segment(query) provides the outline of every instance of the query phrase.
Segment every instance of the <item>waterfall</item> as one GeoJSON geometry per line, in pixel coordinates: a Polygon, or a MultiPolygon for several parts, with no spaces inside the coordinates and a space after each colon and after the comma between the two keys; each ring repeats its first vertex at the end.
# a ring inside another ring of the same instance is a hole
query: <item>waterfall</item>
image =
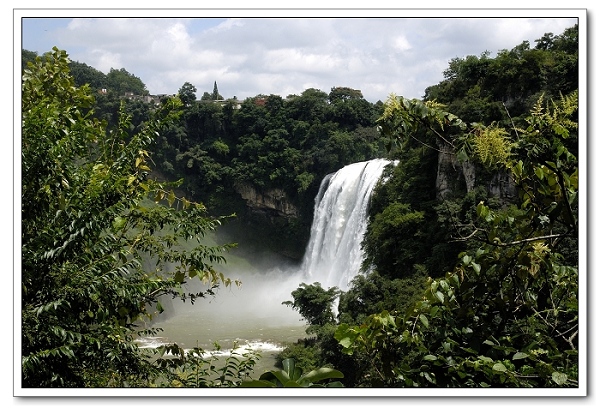
{"type": "Polygon", "coordinates": [[[384,168],[390,161],[382,159],[376,159],[346,166],[323,179],[315,203],[315,207],[309,243],[303,259],[301,271],[304,279],[309,283],[320,282],[325,289],[336,286],[343,290],[347,290],[349,283],[359,272],[363,257],[361,245],[367,224],[367,210],[373,188],[381,176],[384,168]]]}
{"type": "MultiPolygon", "coordinates": [[[[391,161],[377,159],[349,165],[324,178],[315,201],[315,208],[309,244],[301,265],[291,267],[287,264],[270,263],[267,267],[261,266],[253,267],[251,263],[243,261],[228,265],[224,272],[233,279],[240,279],[244,283],[241,288],[232,287],[219,291],[215,297],[194,304],[177,302],[164,316],[159,326],[163,329],[160,337],[145,337],[139,342],[142,347],[153,347],[162,344],[175,342],[187,349],[196,346],[209,350],[217,342],[225,350],[230,350],[235,343],[272,353],[281,348],[283,343],[293,342],[304,335],[306,325],[295,310],[281,303],[291,299],[291,293],[302,282],[309,284],[319,281],[325,290],[334,286],[346,291],[350,282],[359,272],[363,257],[361,244],[367,223],[367,209],[372,190],[382,174],[384,167],[391,161]]],[[[187,285],[194,290],[198,280],[187,285]]]]}

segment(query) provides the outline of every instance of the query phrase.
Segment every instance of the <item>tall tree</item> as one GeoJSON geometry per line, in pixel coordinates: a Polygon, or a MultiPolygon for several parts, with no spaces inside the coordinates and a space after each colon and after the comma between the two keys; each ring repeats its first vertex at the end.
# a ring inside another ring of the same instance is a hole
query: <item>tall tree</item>
{"type": "Polygon", "coordinates": [[[70,72],[74,79],[76,86],[81,86],[87,84],[96,91],[103,89],[108,88],[108,82],[107,75],[95,69],[84,63],[76,62],[71,61],[69,65],[70,72]]]}
{"type": "Polygon", "coordinates": [[[217,83],[215,80],[214,84],[213,91],[211,96],[212,100],[223,100],[223,98],[219,93],[217,85],[217,83]]]}
{"type": "Polygon", "coordinates": [[[140,78],[130,73],[125,68],[117,69],[111,68],[108,74],[107,73],[108,88],[121,96],[127,93],[131,93],[142,96],[148,94],[148,91],[145,85],[140,78]]]}
{"type": "Polygon", "coordinates": [[[189,82],[185,82],[179,90],[178,95],[182,102],[183,102],[184,106],[188,107],[192,105],[192,104],[196,102],[196,95],[197,89],[194,85],[189,82]]]}
{"type": "Polygon", "coordinates": [[[363,95],[361,91],[347,87],[332,87],[329,95],[329,99],[331,103],[336,102],[340,100],[359,99],[363,99],[363,95]]]}
{"type": "Polygon", "coordinates": [[[30,51],[23,49],[22,52],[22,62],[21,69],[23,70],[28,67],[26,63],[35,61],[36,57],[38,56],[37,52],[30,51]]]}

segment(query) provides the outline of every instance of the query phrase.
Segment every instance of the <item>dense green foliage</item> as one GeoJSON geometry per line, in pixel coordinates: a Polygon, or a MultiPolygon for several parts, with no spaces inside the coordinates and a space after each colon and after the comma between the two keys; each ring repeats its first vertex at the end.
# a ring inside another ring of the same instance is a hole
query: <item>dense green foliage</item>
{"type": "Polygon", "coordinates": [[[575,139],[577,123],[572,120],[578,106],[575,93],[545,107],[540,100],[526,120],[527,126],[519,131],[519,138],[515,145],[526,153],[525,157],[500,160],[509,169],[519,191],[518,204],[494,210],[482,200],[477,207],[477,218],[467,239],[469,249],[459,255],[459,264],[442,278],[429,279],[423,298],[403,313],[385,311],[369,316],[361,326],[340,325],[335,336],[348,353],[365,352],[377,367],[378,376],[370,378],[368,384],[374,386],[488,387],[492,386],[527,387],[578,386],[578,333],[578,268],[571,251],[578,238],[577,215],[578,174],[577,159],[566,147],[566,143],[575,139]]]}
{"type": "Polygon", "coordinates": [[[293,301],[287,301],[282,303],[298,311],[308,325],[306,332],[309,336],[290,345],[278,355],[278,362],[282,363],[289,359],[293,359],[296,365],[305,370],[312,370],[327,367],[344,367],[346,374],[340,382],[344,385],[353,385],[358,379],[355,374],[361,371],[355,367],[362,362],[364,365],[367,361],[357,361],[340,352],[340,347],[334,336],[336,329],[336,316],[334,312],[336,301],[342,292],[335,286],[325,290],[318,281],[310,285],[303,283],[292,292],[293,301]]]}
{"type": "MultiPolygon", "coordinates": [[[[107,92],[111,94],[115,97],[122,97],[127,94],[131,94],[141,96],[149,93],[145,85],[140,78],[128,72],[125,68],[117,69],[111,68],[108,75],[84,63],[70,60],[68,63],[69,71],[76,86],[89,85],[91,94],[107,92]]],[[[37,52],[22,50],[22,70],[26,69],[28,62],[34,63],[38,57],[43,60],[47,58],[52,59],[52,52],[47,52],[39,56],[37,52]]]]}
{"type": "Polygon", "coordinates": [[[216,271],[211,264],[221,262],[225,246],[208,247],[202,244],[203,235],[214,230],[220,222],[209,217],[203,205],[176,196],[168,184],[151,180],[148,148],[160,130],[177,116],[178,100],[169,100],[132,136],[129,119],[122,111],[117,128],[107,133],[106,124],[92,117],[93,99],[88,87],[76,87],[70,75],[66,53],[55,48],[51,53],[38,58],[24,69],[22,91],[22,180],[21,229],[22,233],[21,322],[22,387],[138,386],[151,384],[154,378],[168,374],[149,359],[133,340],[146,332],[140,329],[142,322],[161,310],[160,298],[169,297],[191,300],[214,294],[219,285],[228,285],[233,282],[216,271]],[[202,280],[205,287],[196,292],[183,289],[185,283],[194,278],[202,280]],[[199,247],[189,250],[180,248],[183,242],[196,239],[199,247]]]}
{"type": "MultiPolygon", "coordinates": [[[[296,259],[301,257],[308,238],[314,200],[322,177],[348,164],[373,158],[383,153],[374,122],[380,114],[380,106],[366,101],[360,91],[347,87],[333,87],[329,93],[310,88],[299,95],[291,95],[285,98],[277,95],[259,95],[240,102],[236,99],[222,99],[215,81],[212,93],[206,92],[198,99],[196,86],[185,81],[177,93],[183,104],[181,117],[164,128],[149,149],[154,165],[153,171],[173,181],[184,180],[178,194],[203,203],[211,213],[218,215],[236,214],[241,221],[252,226],[252,233],[256,235],[256,243],[264,243],[274,250],[296,259]],[[274,191],[286,198],[282,202],[293,206],[296,213],[286,216],[276,211],[253,212],[241,196],[241,188],[251,188],[260,195],[274,191]]],[[[131,117],[131,133],[137,133],[139,126],[148,121],[156,103],[142,98],[148,92],[141,80],[123,69],[112,69],[107,75],[80,62],[69,62],[76,86],[90,85],[95,98],[94,112],[97,119],[106,120],[108,129],[117,128],[121,106],[131,117]]],[[[24,62],[36,55],[24,50],[24,62]]]]}
{"type": "Polygon", "coordinates": [[[377,107],[365,100],[360,92],[349,88],[333,88],[330,94],[314,89],[305,90],[300,96],[289,96],[285,99],[277,95],[258,96],[239,102],[233,99],[215,101],[214,97],[196,100],[196,87],[187,81],[178,92],[185,102],[181,124],[174,126],[163,134],[154,149],[154,159],[161,171],[174,179],[185,178],[183,190],[192,197],[204,200],[210,210],[222,214],[235,213],[245,221],[256,224],[254,231],[260,239],[268,240],[272,249],[300,258],[307,241],[314,200],[322,177],[347,164],[372,158],[381,152],[374,123],[378,115],[377,107]],[[282,217],[275,212],[251,215],[239,190],[248,186],[261,195],[273,191],[283,191],[285,202],[294,205],[298,213],[291,217],[282,217]]]}
{"type": "Polygon", "coordinates": [[[505,115],[507,110],[515,121],[526,116],[541,94],[551,99],[558,99],[561,95],[577,89],[578,79],[578,28],[577,24],[558,35],[547,33],[537,40],[533,49],[527,40],[510,50],[502,50],[492,59],[487,51],[479,56],[470,56],[452,59],[444,73],[444,81],[426,89],[424,101],[436,101],[447,105],[447,110],[467,122],[480,122],[486,124],[496,121],[502,125],[510,128],[510,118],[505,115]]]}
{"type": "Polygon", "coordinates": [[[163,98],[160,104],[124,97],[125,92],[147,95],[143,82],[123,69],[105,75],[86,65],[70,61],[59,50],[40,56],[23,52],[22,346],[24,386],[310,386],[321,380],[340,379],[333,385],[389,387],[575,387],[579,385],[578,160],[578,26],[556,36],[547,32],[532,49],[527,41],[492,58],[488,54],[452,59],[441,83],[427,88],[423,101],[391,95],[385,105],[366,102],[358,90],[335,86],[329,94],[312,88],[297,96],[259,95],[242,101],[220,97],[216,84],[198,100],[195,86],[185,81],[176,98],[163,98]],[[215,230],[220,221],[209,217],[236,213],[246,221],[256,220],[256,239],[289,256],[302,256],[318,185],[324,176],[350,163],[385,155],[399,162],[387,168],[371,199],[362,274],[354,277],[348,292],[302,284],[284,304],[295,308],[309,324],[308,337],[289,347],[278,357],[284,370],[267,372],[256,381],[241,382],[249,377],[257,355],[236,350],[219,369],[203,349],[185,352],[176,345],[163,347],[149,359],[134,343],[141,321],[160,311],[160,297],[170,296],[191,300],[215,293],[216,286],[233,282],[213,270],[211,263],[220,262],[224,246],[211,248],[202,245],[202,235],[215,230]],[[246,185],[262,195],[278,189],[299,210],[295,218],[251,213],[239,190],[246,185]],[[208,282],[204,291],[190,293],[181,287],[192,277],[208,282]],[[192,251],[183,246],[191,237],[200,244],[192,251]],[[156,181],[161,176],[184,185],[156,181]]]}
{"type": "Polygon", "coordinates": [[[287,301],[282,304],[290,306],[299,312],[309,325],[324,325],[335,321],[335,316],[332,309],[332,305],[334,301],[340,293],[338,287],[332,287],[326,290],[322,287],[318,281],[313,284],[309,285],[302,283],[299,288],[292,292],[293,301],[287,301]]]}
{"type": "MultiPolygon", "coordinates": [[[[486,54],[479,58],[472,56],[453,59],[444,73],[446,80],[427,89],[424,101],[391,97],[379,122],[380,130],[392,157],[399,161],[395,168],[384,173],[385,181],[375,189],[371,202],[370,220],[363,246],[366,253],[365,270],[376,270],[371,274],[367,273],[366,280],[377,278],[376,286],[381,286],[381,280],[422,280],[425,275],[438,275],[451,270],[458,254],[467,248],[466,237],[473,231],[477,205],[483,199],[489,207],[497,208],[518,202],[514,182],[504,165],[508,158],[521,159],[531,156],[518,141],[522,138],[515,125],[527,125],[526,119],[540,98],[558,101],[562,99],[560,92],[567,94],[577,90],[577,25],[558,36],[548,33],[538,40],[535,48],[530,49],[526,42],[509,51],[503,50],[493,59],[486,54]],[[523,67],[529,68],[528,77],[520,76],[523,67]],[[558,78],[561,89],[557,89],[558,78]]],[[[361,294],[356,286],[353,301],[361,305],[380,302],[369,300],[370,293],[361,294]]],[[[563,143],[567,150],[576,156],[578,152],[576,138],[563,143]]],[[[397,304],[402,310],[408,302],[403,299],[397,304]]],[[[386,295],[379,291],[379,298],[386,295]]],[[[343,294],[340,303],[345,303],[343,294]]]]}
{"type": "Polygon", "coordinates": [[[155,364],[161,368],[161,375],[150,385],[158,387],[187,388],[228,388],[242,386],[243,381],[248,381],[256,363],[260,357],[259,353],[249,348],[241,348],[235,342],[233,348],[227,357],[218,356],[220,349],[218,345],[214,351],[209,351],[196,347],[186,350],[175,344],[158,347],[157,354],[161,357],[156,360],[155,364]]]}
{"type": "Polygon", "coordinates": [[[382,133],[401,161],[373,197],[370,225],[364,242],[370,273],[356,280],[356,286],[340,298],[349,297],[351,308],[381,309],[369,316],[355,311],[353,322],[341,323],[335,335],[347,354],[371,362],[355,385],[425,387],[570,387],[578,385],[578,251],[577,82],[576,27],[559,36],[545,35],[531,51],[525,43],[492,59],[486,56],[452,60],[444,82],[428,89],[428,97],[439,101],[420,101],[391,96],[379,121],[382,133]],[[382,280],[411,279],[420,275],[438,276],[427,278],[425,291],[409,300],[400,299],[394,307],[385,298],[382,280]],[[418,171],[418,165],[437,159],[439,167],[447,155],[451,157],[460,184],[445,190],[433,179],[418,171]],[[491,182],[502,176],[509,180],[514,189],[504,194],[493,193],[491,182]],[[560,81],[562,91],[550,82],[561,74],[571,74],[560,81]],[[475,177],[464,176],[469,167],[475,177]],[[378,282],[371,288],[368,282],[372,279],[378,282]],[[410,239],[412,248],[402,242],[410,239]],[[499,73],[510,78],[497,79],[499,73]]]}

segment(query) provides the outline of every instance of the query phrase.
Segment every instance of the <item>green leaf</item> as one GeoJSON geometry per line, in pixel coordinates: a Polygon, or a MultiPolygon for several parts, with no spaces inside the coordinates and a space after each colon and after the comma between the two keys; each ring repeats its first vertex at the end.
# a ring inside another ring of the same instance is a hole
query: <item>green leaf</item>
{"type": "Polygon", "coordinates": [[[476,211],[478,216],[481,217],[486,217],[489,212],[489,208],[485,206],[484,202],[482,200],[477,206],[476,211]]]}
{"type": "Polygon", "coordinates": [[[342,347],[347,348],[351,347],[354,342],[354,339],[351,339],[351,338],[347,336],[337,340],[342,347]]]}
{"type": "Polygon", "coordinates": [[[504,364],[503,364],[499,362],[493,365],[492,370],[496,372],[506,372],[507,370],[507,369],[504,364]]]}
{"type": "Polygon", "coordinates": [[[520,352],[516,352],[512,359],[512,360],[516,360],[528,358],[530,356],[526,353],[520,352]]]}
{"type": "Polygon", "coordinates": [[[288,358],[282,361],[283,370],[290,380],[297,380],[302,374],[302,370],[298,367],[296,367],[294,358],[288,358]]]}
{"type": "Polygon", "coordinates": [[[118,231],[122,229],[125,225],[127,221],[125,218],[121,217],[115,217],[113,221],[113,227],[115,231],[118,231]]]}
{"type": "Polygon", "coordinates": [[[272,388],[276,387],[276,384],[272,382],[264,380],[253,380],[249,381],[243,381],[240,385],[240,387],[245,388],[272,388]]]}
{"type": "Polygon", "coordinates": [[[559,371],[554,371],[552,374],[552,380],[558,385],[563,385],[567,382],[568,378],[568,377],[566,374],[558,372],[559,371]]]}
{"type": "Polygon", "coordinates": [[[174,276],[174,279],[176,283],[183,283],[185,274],[183,272],[179,271],[177,271],[174,276]]]}
{"type": "Polygon", "coordinates": [[[434,355],[429,354],[424,357],[423,356],[423,360],[428,361],[437,361],[437,357],[434,355]]]}
{"type": "Polygon", "coordinates": [[[490,363],[494,361],[489,357],[485,356],[479,356],[479,359],[485,362],[490,363]]]}
{"type": "Polygon", "coordinates": [[[461,148],[457,153],[456,155],[457,159],[460,163],[464,163],[464,162],[468,161],[468,156],[464,148],[461,148]]]}
{"type": "Polygon", "coordinates": [[[427,328],[429,327],[429,322],[427,318],[424,314],[420,314],[419,317],[420,320],[423,325],[427,328]]]}
{"type": "Polygon", "coordinates": [[[543,179],[544,175],[544,170],[543,172],[542,168],[536,167],[534,170],[535,173],[537,177],[541,180],[543,179]]]}
{"type": "Polygon", "coordinates": [[[313,383],[318,382],[325,379],[338,378],[344,378],[343,373],[337,370],[329,368],[320,368],[315,370],[311,371],[300,378],[301,379],[300,383],[304,383],[308,382],[313,383]]]}

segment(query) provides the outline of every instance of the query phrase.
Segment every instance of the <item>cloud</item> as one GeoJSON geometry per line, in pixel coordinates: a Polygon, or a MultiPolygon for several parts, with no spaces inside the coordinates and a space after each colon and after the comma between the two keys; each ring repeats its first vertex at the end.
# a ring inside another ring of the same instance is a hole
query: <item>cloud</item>
{"type": "Polygon", "coordinates": [[[401,52],[404,51],[409,50],[412,48],[410,43],[406,37],[405,35],[399,35],[394,38],[393,43],[394,49],[401,52]]]}
{"type": "Polygon", "coordinates": [[[330,73],[339,69],[345,62],[333,54],[325,53],[313,53],[306,50],[290,48],[267,51],[264,55],[264,69],[276,73],[293,73],[298,72],[316,75],[330,73]]]}
{"type": "Polygon", "coordinates": [[[299,94],[307,87],[315,87],[328,92],[333,86],[348,86],[360,90],[369,101],[384,100],[392,92],[409,97],[421,97],[427,87],[440,82],[450,59],[513,48],[525,40],[532,42],[547,32],[558,34],[575,23],[576,19],[464,18],[286,18],[231,18],[207,19],[175,18],[76,18],[54,33],[60,48],[67,50],[72,58],[106,72],[112,68],[124,68],[142,79],[151,93],[175,93],[186,81],[194,84],[199,92],[212,91],[213,83],[218,81],[219,91],[223,96],[244,98],[262,94],[299,94]]]}
{"type": "Polygon", "coordinates": [[[214,27],[207,29],[207,33],[220,33],[231,30],[232,28],[236,27],[240,27],[244,26],[244,22],[239,18],[229,18],[231,19],[227,19],[223,22],[214,27]]]}

